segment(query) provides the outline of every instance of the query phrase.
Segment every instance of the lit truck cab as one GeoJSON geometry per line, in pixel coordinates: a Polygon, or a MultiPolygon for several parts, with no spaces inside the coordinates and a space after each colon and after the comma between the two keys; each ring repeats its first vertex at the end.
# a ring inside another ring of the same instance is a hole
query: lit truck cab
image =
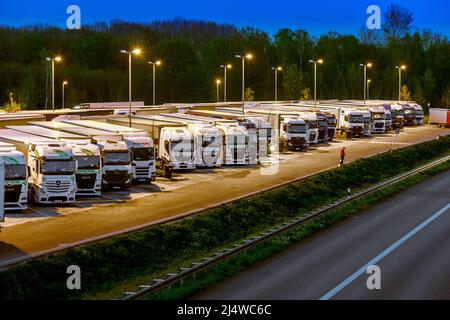
{"type": "MultiPolygon", "coordinates": [[[[221,131],[223,139],[223,161],[224,165],[248,165],[250,156],[248,143],[249,145],[248,133],[246,129],[238,125],[233,125],[221,123],[217,123],[216,127],[221,131]]],[[[256,153],[254,156],[256,157],[256,153]]]]}
{"type": "Polygon", "coordinates": [[[76,172],[77,196],[101,196],[102,180],[101,153],[100,148],[89,140],[64,140],[71,149],[74,155],[76,162],[76,172]]]}
{"type": "Polygon", "coordinates": [[[386,113],[384,108],[378,107],[374,107],[367,109],[371,112],[372,118],[372,128],[371,132],[375,134],[379,134],[384,133],[387,131],[386,120],[386,113]]]}
{"type": "Polygon", "coordinates": [[[366,137],[370,137],[372,133],[372,115],[370,111],[366,110],[358,110],[363,114],[363,118],[364,126],[363,133],[362,135],[366,137]]]}
{"type": "Polygon", "coordinates": [[[75,177],[76,163],[71,149],[63,142],[13,130],[5,129],[0,130],[0,141],[13,144],[16,148],[24,154],[27,161],[29,173],[28,180],[32,198],[37,204],[53,204],[62,203],[67,204],[75,202],[76,186],[75,177]]]}
{"type": "Polygon", "coordinates": [[[171,166],[173,170],[179,171],[194,170],[196,169],[195,158],[195,149],[194,138],[191,132],[186,127],[165,127],[161,129],[159,140],[159,146],[158,150],[160,159],[167,161],[171,166]]]}
{"type": "Polygon", "coordinates": [[[415,108],[408,105],[402,105],[403,110],[404,114],[404,125],[407,126],[415,126],[418,124],[416,115],[416,111],[415,108]]]}
{"type": "Polygon", "coordinates": [[[339,122],[340,132],[341,136],[345,136],[348,138],[354,137],[358,137],[362,136],[364,128],[364,124],[363,113],[360,111],[355,110],[341,109],[339,122]]]}
{"type": "Polygon", "coordinates": [[[399,129],[403,129],[404,127],[404,112],[402,107],[400,106],[384,104],[383,107],[391,112],[392,120],[392,129],[394,130],[399,129]]]}
{"type": "Polygon", "coordinates": [[[132,164],[132,174],[134,182],[150,182],[156,180],[156,167],[155,150],[154,141],[144,132],[140,133],[134,134],[133,133],[123,134],[123,139],[126,144],[131,152],[132,164]]]}
{"type": "Polygon", "coordinates": [[[0,181],[0,183],[4,183],[4,207],[5,211],[27,210],[28,204],[27,206],[28,197],[28,186],[27,167],[24,154],[18,151],[14,145],[6,143],[0,142],[0,162],[4,163],[5,168],[4,181],[0,181]]]}
{"type": "Polygon", "coordinates": [[[328,141],[328,121],[327,117],[324,113],[320,112],[315,112],[317,116],[318,124],[319,128],[318,133],[319,131],[318,139],[319,143],[323,143],[327,141],[328,141]]]}
{"type": "Polygon", "coordinates": [[[194,137],[195,163],[197,167],[210,168],[218,167],[222,166],[224,157],[223,152],[222,143],[222,137],[220,129],[209,124],[190,123],[187,127],[190,130],[194,137]]]}
{"type": "Polygon", "coordinates": [[[414,109],[415,111],[416,121],[419,126],[424,124],[424,112],[423,107],[417,104],[410,104],[414,109]]]}
{"type": "Polygon", "coordinates": [[[307,125],[307,133],[308,141],[310,145],[317,144],[319,143],[319,122],[317,116],[314,112],[300,112],[299,114],[302,120],[303,119],[307,125]]]}
{"type": "Polygon", "coordinates": [[[99,148],[100,148],[102,157],[102,189],[108,190],[115,189],[127,189],[131,186],[132,180],[131,155],[127,145],[124,141],[108,140],[104,140],[100,137],[98,137],[96,143],[99,148]]]}
{"type": "Polygon", "coordinates": [[[337,129],[337,119],[335,115],[331,113],[328,112],[324,112],[325,116],[326,114],[328,125],[328,134],[327,132],[328,141],[331,142],[333,141],[336,135],[337,129]]]}
{"type": "Polygon", "coordinates": [[[393,119],[392,112],[389,110],[385,108],[384,109],[385,113],[386,125],[386,132],[391,131],[393,128],[393,119]]]}

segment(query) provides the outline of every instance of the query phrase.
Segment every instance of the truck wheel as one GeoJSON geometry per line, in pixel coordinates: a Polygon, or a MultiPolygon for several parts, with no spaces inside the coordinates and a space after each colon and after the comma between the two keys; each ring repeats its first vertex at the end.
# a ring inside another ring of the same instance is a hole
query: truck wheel
{"type": "Polygon", "coordinates": [[[165,178],[170,179],[172,179],[173,173],[172,168],[169,166],[164,166],[164,172],[165,178]]]}

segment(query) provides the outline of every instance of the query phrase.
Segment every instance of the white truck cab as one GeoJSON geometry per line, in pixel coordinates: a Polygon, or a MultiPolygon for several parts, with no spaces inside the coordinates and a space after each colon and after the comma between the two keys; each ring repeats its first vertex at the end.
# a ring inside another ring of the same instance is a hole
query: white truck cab
{"type": "Polygon", "coordinates": [[[219,123],[215,125],[222,132],[223,140],[223,163],[226,165],[246,165],[252,162],[256,165],[256,153],[253,155],[250,154],[249,145],[249,139],[248,132],[245,128],[238,125],[232,125],[219,123]]]}
{"type": "Polygon", "coordinates": [[[415,103],[409,104],[414,108],[416,117],[417,125],[419,125],[419,126],[424,124],[424,112],[423,107],[415,103]]]}
{"type": "Polygon", "coordinates": [[[47,139],[42,137],[7,129],[0,130],[0,141],[14,144],[19,151],[23,152],[26,157],[29,170],[29,174],[28,181],[31,188],[32,199],[39,204],[53,204],[62,203],[66,204],[75,202],[76,188],[75,176],[76,164],[72,151],[64,142],[47,139]]]}
{"type": "Polygon", "coordinates": [[[195,157],[195,149],[194,138],[191,132],[187,128],[181,127],[166,127],[161,129],[159,140],[159,157],[171,164],[172,169],[177,171],[186,170],[196,170],[195,157]]]}
{"type": "Polygon", "coordinates": [[[28,182],[26,161],[23,153],[17,150],[15,146],[8,143],[0,142],[0,162],[2,162],[4,167],[4,181],[0,181],[0,184],[4,184],[4,195],[2,195],[4,202],[4,209],[7,211],[26,210],[28,206],[27,202],[28,200],[28,182]]]}
{"type": "Polygon", "coordinates": [[[205,124],[191,123],[187,127],[192,133],[194,138],[195,144],[195,162],[197,167],[210,167],[208,168],[218,167],[222,166],[223,162],[223,156],[222,137],[220,129],[216,128],[216,127],[209,124],[205,124]]]}
{"type": "Polygon", "coordinates": [[[372,118],[372,133],[381,134],[379,133],[384,133],[387,131],[386,112],[385,108],[379,107],[371,107],[367,109],[371,112],[372,118]]]}

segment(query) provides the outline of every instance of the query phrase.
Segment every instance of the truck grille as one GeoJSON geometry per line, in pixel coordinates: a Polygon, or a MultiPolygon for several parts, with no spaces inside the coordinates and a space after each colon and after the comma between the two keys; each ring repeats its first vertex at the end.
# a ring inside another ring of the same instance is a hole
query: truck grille
{"type": "Polygon", "coordinates": [[[5,185],[5,200],[4,198],[5,203],[15,203],[19,202],[21,193],[22,185],[5,185]]]}
{"type": "Polygon", "coordinates": [[[306,142],[305,138],[299,137],[295,137],[291,139],[293,147],[295,148],[299,148],[304,146],[306,143],[306,142]]]}
{"type": "Polygon", "coordinates": [[[46,181],[44,185],[46,189],[49,193],[64,194],[69,193],[71,189],[72,185],[73,184],[69,181],[53,180],[55,181],[46,181]]]}
{"type": "Polygon", "coordinates": [[[141,177],[148,178],[149,174],[150,171],[148,167],[136,167],[135,169],[135,173],[136,177],[141,177]]]}
{"type": "Polygon", "coordinates": [[[96,180],[97,176],[97,174],[93,173],[95,174],[77,174],[76,179],[77,184],[77,188],[83,190],[87,190],[94,189],[95,187],[96,180]]]}
{"type": "Polygon", "coordinates": [[[125,170],[117,170],[115,171],[106,171],[106,172],[103,178],[107,181],[112,184],[125,184],[128,179],[129,181],[130,177],[129,173],[125,170]]]}
{"type": "Polygon", "coordinates": [[[314,142],[316,138],[316,134],[317,133],[313,132],[311,133],[310,133],[309,137],[309,141],[312,142],[314,142]]]}
{"type": "Polygon", "coordinates": [[[383,128],[384,126],[384,124],[382,123],[375,123],[375,128],[383,128]]]}

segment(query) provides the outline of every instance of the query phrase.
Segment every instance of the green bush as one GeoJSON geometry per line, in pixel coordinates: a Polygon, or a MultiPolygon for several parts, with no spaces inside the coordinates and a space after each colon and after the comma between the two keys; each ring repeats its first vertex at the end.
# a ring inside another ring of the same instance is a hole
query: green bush
{"type": "Polygon", "coordinates": [[[321,206],[332,200],[346,195],[347,188],[357,189],[408,170],[434,158],[450,153],[450,138],[446,137],[370,158],[358,160],[346,166],[310,177],[301,181],[210,210],[200,215],[174,223],[152,227],[142,231],[124,235],[66,251],[4,270],[0,274],[0,299],[77,299],[85,295],[110,289],[127,279],[143,273],[150,274],[166,269],[168,265],[174,262],[209,253],[226,244],[233,243],[314,208],[321,206]],[[82,291],[69,291],[66,287],[66,270],[69,265],[79,265],[82,271],[82,291]]]}

